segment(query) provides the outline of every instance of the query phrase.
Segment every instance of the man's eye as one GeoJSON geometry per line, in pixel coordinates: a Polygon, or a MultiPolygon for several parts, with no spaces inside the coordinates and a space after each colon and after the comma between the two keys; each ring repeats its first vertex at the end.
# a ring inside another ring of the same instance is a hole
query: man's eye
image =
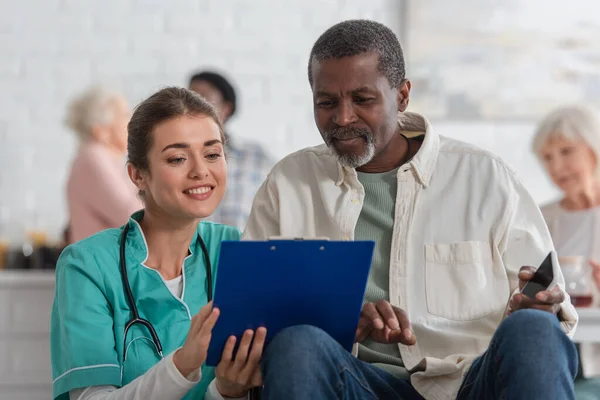
{"type": "Polygon", "coordinates": [[[321,106],[330,106],[334,103],[331,101],[321,101],[316,103],[318,104],[316,105],[321,106]]]}

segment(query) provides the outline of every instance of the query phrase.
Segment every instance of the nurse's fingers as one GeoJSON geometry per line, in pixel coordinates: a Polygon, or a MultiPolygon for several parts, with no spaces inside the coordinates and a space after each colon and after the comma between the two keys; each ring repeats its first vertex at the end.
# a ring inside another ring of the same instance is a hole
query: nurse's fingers
{"type": "Polygon", "coordinates": [[[233,353],[237,339],[235,336],[230,336],[226,342],[220,361],[215,370],[216,376],[220,379],[224,378],[230,381],[229,372],[233,363],[233,353]]]}
{"type": "Polygon", "coordinates": [[[202,340],[202,344],[208,347],[210,340],[212,331],[220,314],[219,308],[213,308],[209,316],[203,322],[198,333],[198,334],[202,340]]]}
{"type": "Polygon", "coordinates": [[[210,315],[213,309],[213,305],[212,301],[201,307],[198,313],[193,317],[191,322],[190,331],[196,334],[199,332],[203,324],[210,315]]]}
{"type": "Polygon", "coordinates": [[[220,364],[229,366],[228,365],[232,362],[233,357],[233,353],[237,339],[235,336],[230,336],[226,342],[222,355],[221,359],[220,364]]]}
{"type": "Polygon", "coordinates": [[[244,367],[246,365],[246,361],[248,357],[249,350],[252,340],[254,336],[254,330],[246,330],[243,335],[237,352],[235,356],[234,366],[237,371],[241,371],[244,367]]]}
{"type": "Polygon", "coordinates": [[[252,377],[251,384],[252,387],[258,387],[262,386],[262,377],[260,368],[257,366],[254,371],[254,373],[252,377]]]}
{"type": "Polygon", "coordinates": [[[266,339],[267,331],[265,327],[261,327],[256,330],[253,342],[252,343],[252,347],[245,366],[244,371],[250,381],[254,372],[254,371],[259,364],[262,356],[264,345],[266,339]]]}

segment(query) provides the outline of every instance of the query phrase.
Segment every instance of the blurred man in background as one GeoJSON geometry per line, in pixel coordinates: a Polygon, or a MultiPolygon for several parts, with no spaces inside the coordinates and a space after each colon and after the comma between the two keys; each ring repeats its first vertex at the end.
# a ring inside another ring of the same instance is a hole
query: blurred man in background
{"type": "Polygon", "coordinates": [[[227,143],[225,149],[228,162],[228,179],[226,193],[220,205],[210,218],[211,220],[243,229],[247,221],[254,196],[260,186],[266,177],[274,161],[258,142],[243,140],[232,137],[227,130],[227,123],[236,111],[237,103],[235,90],[226,78],[216,72],[204,71],[195,74],[190,78],[189,88],[204,97],[215,106],[221,120],[225,126],[227,143]]]}

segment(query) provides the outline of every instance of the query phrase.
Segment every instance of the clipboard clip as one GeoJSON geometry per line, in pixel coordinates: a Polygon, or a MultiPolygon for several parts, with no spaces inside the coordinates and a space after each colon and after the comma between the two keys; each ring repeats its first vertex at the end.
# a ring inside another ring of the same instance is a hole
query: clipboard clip
{"type": "Polygon", "coordinates": [[[327,241],[331,240],[327,237],[293,237],[275,236],[271,236],[270,238],[269,236],[269,241],[287,241],[291,240],[298,241],[327,241]]]}

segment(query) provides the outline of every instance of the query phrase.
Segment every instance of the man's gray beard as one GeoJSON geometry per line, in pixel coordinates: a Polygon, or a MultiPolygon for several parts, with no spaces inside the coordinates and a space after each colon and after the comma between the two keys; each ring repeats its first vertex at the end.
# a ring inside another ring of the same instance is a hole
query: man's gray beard
{"type": "Polygon", "coordinates": [[[353,154],[340,154],[334,146],[330,144],[328,144],[329,147],[333,152],[336,156],[339,162],[344,166],[355,169],[364,165],[371,161],[373,159],[375,152],[374,144],[373,141],[367,141],[365,153],[361,155],[353,154]]]}

